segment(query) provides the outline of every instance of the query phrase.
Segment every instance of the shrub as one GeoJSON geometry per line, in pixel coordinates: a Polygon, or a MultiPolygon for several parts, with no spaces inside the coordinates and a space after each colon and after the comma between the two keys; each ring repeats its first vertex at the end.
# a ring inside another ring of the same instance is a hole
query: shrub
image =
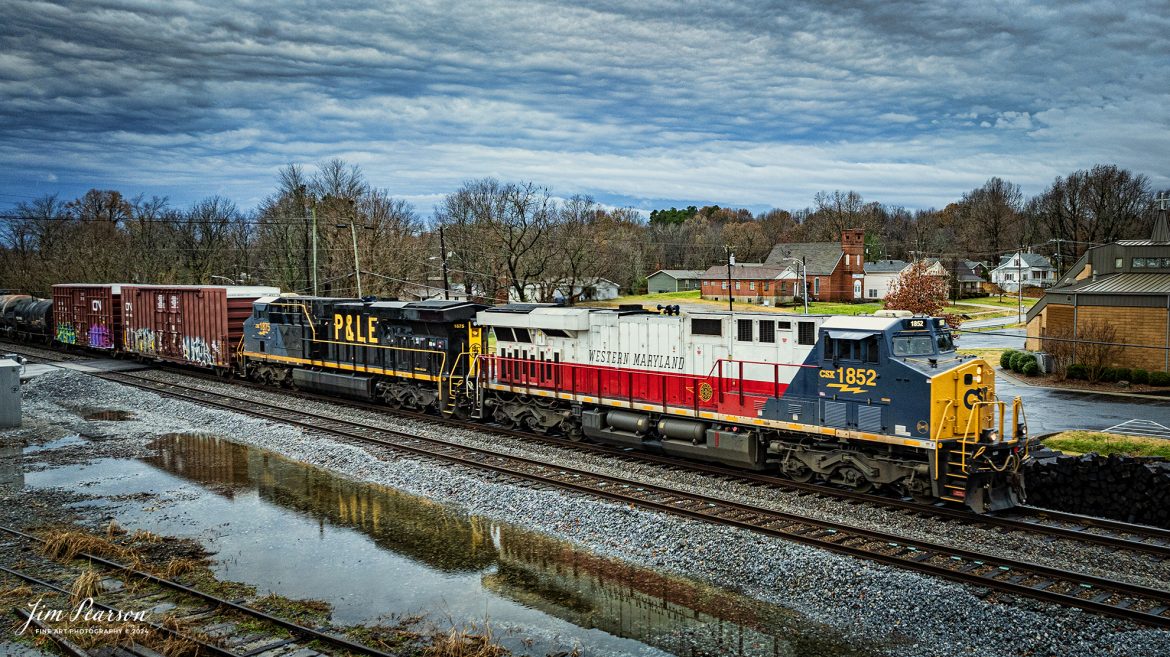
{"type": "Polygon", "coordinates": [[[1150,373],[1143,369],[1134,368],[1131,372],[1131,376],[1130,381],[1135,384],[1148,384],[1150,379],[1150,373]]]}
{"type": "Polygon", "coordinates": [[[1010,349],[1003,352],[1000,359],[1000,366],[1005,369],[1011,369],[1011,359],[1018,352],[1010,349]]]}
{"type": "Polygon", "coordinates": [[[1067,369],[1067,377],[1076,380],[1086,380],[1087,374],[1085,366],[1080,364],[1070,364],[1067,369]]]}
{"type": "Polygon", "coordinates": [[[1010,368],[1016,372],[1020,372],[1026,355],[1024,352],[1015,352],[1012,357],[1010,363],[1010,368]]]}
{"type": "Polygon", "coordinates": [[[1023,353],[1019,360],[1019,367],[1017,371],[1024,374],[1027,374],[1026,370],[1030,364],[1035,366],[1036,372],[1039,370],[1037,358],[1035,354],[1031,353],[1023,353]]]}
{"type": "Polygon", "coordinates": [[[1022,373],[1027,376],[1031,377],[1039,374],[1039,367],[1037,362],[1033,356],[1031,360],[1027,361],[1022,368],[1022,373]]]}
{"type": "Polygon", "coordinates": [[[1098,381],[1109,383],[1118,381],[1117,375],[1118,371],[1117,368],[1109,367],[1104,367],[1101,371],[1098,377],[1098,381]]]}
{"type": "Polygon", "coordinates": [[[1115,381],[1128,381],[1132,382],[1131,376],[1132,376],[1130,368],[1115,368],[1114,371],[1115,381]]]}
{"type": "Polygon", "coordinates": [[[1170,385],[1170,373],[1162,371],[1153,371],[1149,373],[1149,384],[1155,386],[1166,386],[1170,385]]]}

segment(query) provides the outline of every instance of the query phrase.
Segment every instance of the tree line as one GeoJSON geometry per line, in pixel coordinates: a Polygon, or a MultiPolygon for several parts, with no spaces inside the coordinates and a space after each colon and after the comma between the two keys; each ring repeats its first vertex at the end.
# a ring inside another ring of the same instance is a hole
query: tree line
{"type": "Polygon", "coordinates": [[[615,282],[627,293],[644,290],[646,277],[661,268],[702,270],[722,262],[729,245],[740,262],[760,262],[778,242],[837,242],[844,228],[864,228],[867,259],[963,258],[997,264],[1001,256],[1023,247],[1051,256],[1060,269],[1069,267],[1092,244],[1149,235],[1156,211],[1150,179],[1110,164],[1062,175],[1036,197],[1024,197],[1019,186],[996,176],[941,209],[913,210],[865,199],[853,190],[816,193],[811,206],[797,210],[772,209],[761,213],[718,205],[654,210],[647,219],[631,208],[606,208],[585,194],[556,198],[551,189],[530,181],[470,180],[446,196],[425,221],[410,204],[370,184],[360,168],[335,158],[311,169],[291,164],[279,170],[273,192],[252,210],[242,210],[228,199],[215,195],[181,209],[163,197],[125,196],[119,191],[94,189],[72,201],[49,195],[17,205],[0,223],[0,287],[44,295],[55,282],[127,282],[175,284],[262,284],[302,293],[318,294],[355,296],[354,235],[364,294],[393,298],[440,290],[444,254],[451,280],[483,299],[551,300],[556,287],[572,296],[600,277],[615,282]],[[443,232],[446,254],[440,248],[439,229],[443,232]]]}

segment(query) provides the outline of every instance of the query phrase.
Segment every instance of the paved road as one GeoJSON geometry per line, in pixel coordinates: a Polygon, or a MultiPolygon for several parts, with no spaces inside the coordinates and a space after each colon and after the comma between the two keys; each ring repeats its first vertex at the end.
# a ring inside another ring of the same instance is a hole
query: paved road
{"type": "Polygon", "coordinates": [[[1015,382],[1001,373],[997,378],[997,391],[1000,399],[1007,400],[1019,395],[1024,402],[1030,433],[1037,434],[1073,429],[1105,430],[1166,438],[1170,438],[1170,399],[1137,399],[1129,397],[1036,388],[1015,382]]]}
{"type": "Polygon", "coordinates": [[[1024,349],[1025,337],[1025,329],[999,329],[991,333],[979,332],[962,332],[958,333],[957,347],[961,349],[988,348],[1001,348],[1024,349]]]}

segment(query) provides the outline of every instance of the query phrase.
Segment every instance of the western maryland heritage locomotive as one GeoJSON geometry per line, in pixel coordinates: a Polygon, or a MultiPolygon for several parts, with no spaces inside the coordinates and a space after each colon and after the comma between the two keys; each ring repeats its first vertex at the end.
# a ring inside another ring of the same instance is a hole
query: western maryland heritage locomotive
{"type": "Polygon", "coordinates": [[[881,487],[919,498],[959,502],[981,512],[1008,508],[1022,501],[1021,465],[1027,429],[1020,401],[1002,402],[995,395],[994,369],[984,360],[956,355],[950,332],[939,318],[888,316],[793,316],[764,313],[653,313],[636,306],[613,309],[566,308],[528,304],[489,307],[463,302],[398,302],[292,297],[257,299],[239,351],[240,370],[253,379],[384,401],[391,406],[425,409],[532,430],[760,470],[773,470],[798,481],[818,479],[860,490],[881,487]]]}
{"type": "Polygon", "coordinates": [[[1026,454],[1026,426],[1019,398],[1009,403],[997,398],[993,368],[984,360],[958,355],[943,319],[925,317],[785,315],[743,312],[648,312],[639,306],[598,309],[519,304],[495,307],[452,301],[399,302],[280,295],[276,289],[222,286],[135,286],[103,285],[55,285],[53,301],[20,295],[0,296],[0,331],[12,338],[49,342],[147,360],[167,360],[276,385],[294,386],[558,435],[778,473],[801,482],[816,479],[860,490],[878,487],[922,499],[962,503],[979,512],[1008,508],[1022,501],[1021,462],[1026,454]]]}

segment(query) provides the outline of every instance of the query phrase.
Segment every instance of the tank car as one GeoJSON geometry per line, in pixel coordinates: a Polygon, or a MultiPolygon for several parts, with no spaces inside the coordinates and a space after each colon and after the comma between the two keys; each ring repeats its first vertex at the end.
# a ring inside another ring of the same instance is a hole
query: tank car
{"type": "Polygon", "coordinates": [[[1006,509],[1023,501],[1021,462],[1026,443],[1026,425],[1020,400],[1000,401],[995,394],[994,368],[981,359],[958,355],[945,322],[940,318],[893,316],[803,316],[740,312],[652,313],[637,307],[591,309],[518,304],[481,310],[476,323],[492,331],[495,347],[480,357],[479,374],[471,383],[480,416],[505,424],[558,432],[574,440],[585,439],[759,470],[773,470],[798,481],[817,479],[861,490],[882,486],[919,499],[961,503],[979,512],[1006,509]]]}

